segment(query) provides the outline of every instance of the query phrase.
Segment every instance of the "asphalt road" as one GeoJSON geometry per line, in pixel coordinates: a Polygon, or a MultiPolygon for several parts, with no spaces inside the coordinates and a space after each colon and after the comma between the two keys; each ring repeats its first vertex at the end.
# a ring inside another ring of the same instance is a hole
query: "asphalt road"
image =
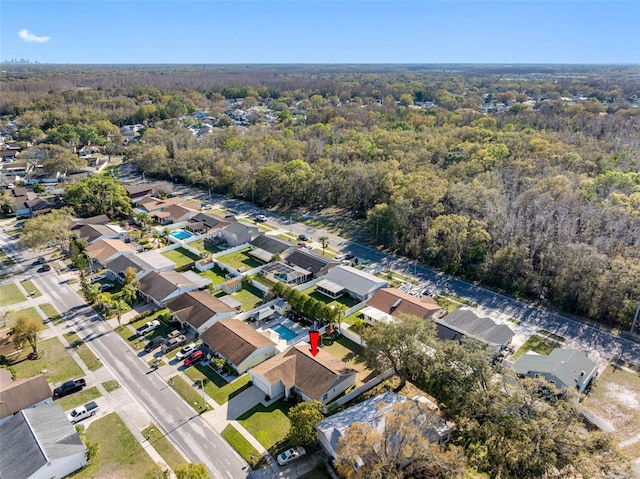
{"type": "Polygon", "coordinates": [[[89,344],[105,366],[109,368],[114,376],[147,411],[156,424],[160,426],[182,450],[191,461],[203,463],[208,467],[212,477],[219,478],[238,479],[251,477],[246,464],[224,439],[216,432],[161,379],[149,369],[143,356],[139,357],[124,341],[121,337],[108,326],[70,287],[60,283],[58,274],[51,272],[36,276],[32,280],[41,291],[46,291],[54,305],[72,328],[89,344]]]}
{"type": "MultiPolygon", "coordinates": [[[[212,194],[199,188],[175,184],[174,191],[178,193],[221,205],[224,209],[236,214],[243,214],[254,217],[259,214],[265,215],[270,223],[297,235],[304,234],[317,241],[320,236],[328,236],[330,248],[343,252],[351,251],[362,261],[370,263],[371,269],[377,270],[389,269],[418,278],[423,287],[440,292],[448,292],[478,304],[481,313],[493,318],[514,318],[522,321],[519,327],[510,326],[517,330],[523,329],[532,332],[541,329],[563,336],[571,346],[604,358],[608,361],[615,357],[640,366],[640,344],[611,334],[609,332],[536,307],[425,267],[414,261],[381,252],[363,245],[302,223],[298,223],[269,211],[263,210],[250,203],[216,194],[212,194]]],[[[140,181],[141,176],[137,174],[133,165],[127,164],[123,166],[128,181],[140,181]]]]}

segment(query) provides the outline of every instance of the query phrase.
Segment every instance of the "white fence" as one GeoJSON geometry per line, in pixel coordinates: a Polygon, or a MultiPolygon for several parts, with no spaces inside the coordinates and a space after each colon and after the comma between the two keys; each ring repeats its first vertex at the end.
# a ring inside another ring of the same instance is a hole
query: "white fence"
{"type": "Polygon", "coordinates": [[[348,339],[361,346],[366,346],[366,342],[357,334],[349,330],[350,325],[344,323],[339,326],[340,333],[348,339]]]}

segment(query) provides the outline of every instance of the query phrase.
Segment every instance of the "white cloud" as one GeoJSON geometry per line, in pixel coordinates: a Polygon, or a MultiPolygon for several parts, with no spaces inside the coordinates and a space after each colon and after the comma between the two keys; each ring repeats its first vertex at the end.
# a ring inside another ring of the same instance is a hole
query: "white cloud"
{"type": "Polygon", "coordinates": [[[44,43],[50,40],[50,37],[46,36],[37,36],[30,32],[26,29],[22,29],[18,32],[18,36],[26,42],[31,42],[44,43]]]}

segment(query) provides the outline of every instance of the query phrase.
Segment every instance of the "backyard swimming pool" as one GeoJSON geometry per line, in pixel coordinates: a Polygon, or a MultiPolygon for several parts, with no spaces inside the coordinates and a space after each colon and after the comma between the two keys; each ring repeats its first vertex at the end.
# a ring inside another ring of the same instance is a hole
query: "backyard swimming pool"
{"type": "Polygon", "coordinates": [[[296,337],[297,335],[298,334],[285,326],[279,324],[270,328],[279,334],[278,335],[283,339],[283,340],[288,341],[296,337]]]}
{"type": "Polygon", "coordinates": [[[182,229],[178,229],[171,232],[170,231],[170,235],[177,239],[182,240],[184,240],[189,238],[194,235],[182,229]]]}

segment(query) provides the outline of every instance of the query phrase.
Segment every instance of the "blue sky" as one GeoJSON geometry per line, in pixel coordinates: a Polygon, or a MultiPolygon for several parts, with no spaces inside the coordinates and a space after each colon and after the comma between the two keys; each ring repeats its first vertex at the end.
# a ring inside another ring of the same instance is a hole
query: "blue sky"
{"type": "Polygon", "coordinates": [[[130,1],[58,1],[0,0],[0,60],[23,58],[44,63],[640,63],[640,1],[480,1],[323,1],[164,1],[160,0],[130,1]]]}

